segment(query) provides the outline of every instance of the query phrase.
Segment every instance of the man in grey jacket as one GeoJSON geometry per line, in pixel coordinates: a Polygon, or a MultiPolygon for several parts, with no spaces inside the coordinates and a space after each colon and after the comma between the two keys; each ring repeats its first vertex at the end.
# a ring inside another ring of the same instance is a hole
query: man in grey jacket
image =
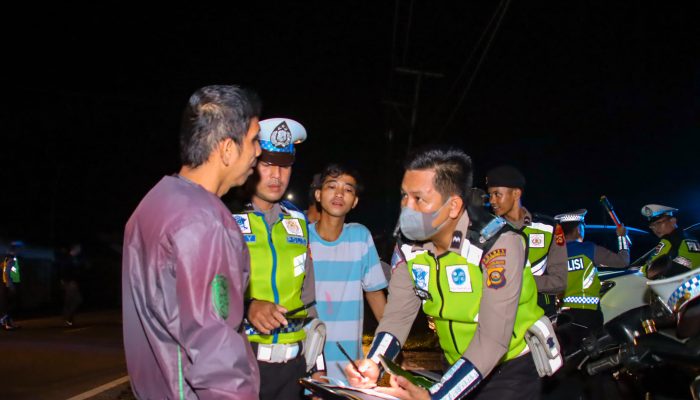
{"type": "Polygon", "coordinates": [[[182,167],[178,174],[164,177],[142,200],[127,223],[124,238],[122,283],[124,340],[128,371],[134,393],[139,398],[258,399],[259,375],[256,361],[242,328],[244,294],[250,278],[249,253],[237,225],[220,198],[232,187],[242,185],[252,173],[260,150],[258,139],[260,106],[255,94],[234,86],[206,86],[192,95],[184,112],[180,136],[182,167]]]}

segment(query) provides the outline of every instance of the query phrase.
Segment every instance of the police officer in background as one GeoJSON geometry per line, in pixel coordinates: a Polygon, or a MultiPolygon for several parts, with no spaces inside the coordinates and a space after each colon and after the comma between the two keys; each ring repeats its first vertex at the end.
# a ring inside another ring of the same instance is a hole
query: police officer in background
{"type": "Polygon", "coordinates": [[[649,279],[656,279],[681,274],[693,269],[700,267],[700,244],[697,239],[690,236],[684,231],[678,228],[676,214],[679,210],[671,207],[655,204],[647,204],[641,210],[642,215],[649,221],[649,227],[655,235],[661,239],[651,254],[649,259],[643,270],[649,279]],[[667,268],[660,270],[656,269],[649,271],[648,266],[660,261],[662,257],[668,257],[669,262],[667,268]]]}
{"type": "Polygon", "coordinates": [[[416,152],[406,163],[402,186],[400,230],[411,244],[399,243],[392,261],[394,271],[390,282],[388,302],[366,359],[357,362],[364,379],[350,363],[345,369],[351,386],[372,387],[380,376],[379,355],[394,359],[405,342],[419,308],[434,319],[441,348],[451,366],[440,381],[427,390],[414,385],[402,377],[392,376],[390,388],[376,388],[403,399],[454,399],[462,397],[473,391],[479,399],[539,398],[540,380],[534,366],[533,357],[526,350],[524,334],[544,314],[536,302],[536,287],[531,271],[525,267],[525,237],[507,225],[494,236],[482,243],[473,216],[467,211],[472,191],[472,167],[470,157],[459,149],[435,147],[416,152]]]}
{"type": "Polygon", "coordinates": [[[541,214],[531,213],[521,204],[521,200],[526,182],[521,172],[509,165],[503,165],[490,170],[486,176],[486,182],[490,203],[495,214],[504,218],[528,236],[528,257],[537,287],[538,295],[538,303],[544,310],[546,315],[553,319],[556,315],[556,295],[563,293],[566,289],[567,279],[567,255],[564,236],[560,226],[550,217],[541,214]]]}
{"type": "Polygon", "coordinates": [[[626,268],[630,262],[630,249],[626,237],[626,228],[622,226],[616,228],[618,248],[618,252],[614,253],[606,248],[584,240],[585,234],[585,218],[587,210],[582,209],[558,215],[554,217],[561,225],[564,232],[567,244],[568,262],[568,277],[567,288],[564,294],[562,312],[570,316],[576,325],[586,327],[588,331],[595,331],[603,326],[603,317],[600,307],[600,291],[601,285],[598,275],[597,267],[601,266],[617,268],[626,268]]]}
{"type": "Polygon", "coordinates": [[[290,202],[281,200],[287,189],[295,157],[294,144],[306,140],[306,130],[299,122],[286,118],[274,118],[260,121],[260,140],[261,152],[254,175],[248,182],[249,186],[254,186],[251,203],[247,205],[243,213],[234,215],[250,251],[251,269],[251,279],[246,298],[247,320],[246,331],[258,361],[261,379],[260,399],[302,399],[302,388],[297,382],[306,372],[306,363],[303,353],[303,341],[306,336],[303,328],[304,318],[317,316],[315,308],[303,308],[314,304],[315,292],[312,262],[308,249],[308,237],[307,224],[304,214],[290,202]]]}

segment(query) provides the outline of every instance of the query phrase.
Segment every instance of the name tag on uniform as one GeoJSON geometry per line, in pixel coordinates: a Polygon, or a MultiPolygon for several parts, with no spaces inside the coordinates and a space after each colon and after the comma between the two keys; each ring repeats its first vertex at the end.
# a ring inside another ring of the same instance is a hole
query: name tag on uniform
{"type": "Polygon", "coordinates": [[[545,235],[541,233],[533,233],[529,235],[529,246],[532,248],[544,248],[545,244],[545,235]]]}
{"type": "Polygon", "coordinates": [[[290,236],[287,237],[287,242],[292,244],[296,244],[305,245],[307,244],[306,240],[302,237],[290,236]]]}
{"type": "Polygon", "coordinates": [[[243,236],[245,237],[244,238],[245,242],[255,242],[256,238],[257,237],[253,234],[247,234],[243,236]]]}
{"type": "Polygon", "coordinates": [[[252,233],[252,231],[250,225],[249,216],[246,214],[233,214],[233,217],[237,224],[238,224],[239,228],[243,234],[248,234],[252,233]]]}
{"type": "Polygon", "coordinates": [[[689,251],[692,252],[700,252],[700,244],[698,241],[692,240],[686,240],[686,243],[689,251]]]}
{"type": "Polygon", "coordinates": [[[415,283],[416,287],[423,290],[428,291],[429,277],[429,266],[417,264],[412,264],[412,273],[415,283]]]}
{"type": "Polygon", "coordinates": [[[296,277],[300,275],[305,272],[306,253],[303,253],[293,259],[294,267],[294,277],[296,277]]]}
{"type": "Polygon", "coordinates": [[[467,265],[456,265],[454,266],[449,266],[445,269],[447,274],[449,286],[451,292],[472,292],[472,287],[467,265]]]}
{"type": "Polygon", "coordinates": [[[304,236],[303,231],[300,224],[298,219],[284,219],[281,221],[286,231],[289,235],[298,236],[304,236]]]}

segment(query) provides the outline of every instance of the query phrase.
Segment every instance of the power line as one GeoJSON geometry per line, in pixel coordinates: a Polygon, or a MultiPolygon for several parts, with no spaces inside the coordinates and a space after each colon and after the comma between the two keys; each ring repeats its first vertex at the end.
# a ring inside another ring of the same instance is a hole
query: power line
{"type": "Polygon", "coordinates": [[[441,130],[438,136],[442,137],[445,131],[450,125],[460,108],[482,64],[498,31],[509,6],[511,0],[506,0],[505,4],[497,22],[480,58],[476,65],[474,70],[459,100],[447,120],[447,121],[441,130]]]}

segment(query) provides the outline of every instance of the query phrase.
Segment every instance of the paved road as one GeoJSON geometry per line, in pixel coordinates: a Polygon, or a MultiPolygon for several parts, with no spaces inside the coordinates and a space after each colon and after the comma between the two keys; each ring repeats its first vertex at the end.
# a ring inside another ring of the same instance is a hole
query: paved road
{"type": "MultiPolygon", "coordinates": [[[[23,328],[12,332],[0,331],[0,399],[57,399],[64,400],[123,377],[127,375],[122,340],[121,316],[119,311],[107,311],[78,314],[76,327],[66,329],[60,317],[35,319],[16,322],[23,328]]],[[[129,385],[123,384],[122,389],[129,385]]]]}

